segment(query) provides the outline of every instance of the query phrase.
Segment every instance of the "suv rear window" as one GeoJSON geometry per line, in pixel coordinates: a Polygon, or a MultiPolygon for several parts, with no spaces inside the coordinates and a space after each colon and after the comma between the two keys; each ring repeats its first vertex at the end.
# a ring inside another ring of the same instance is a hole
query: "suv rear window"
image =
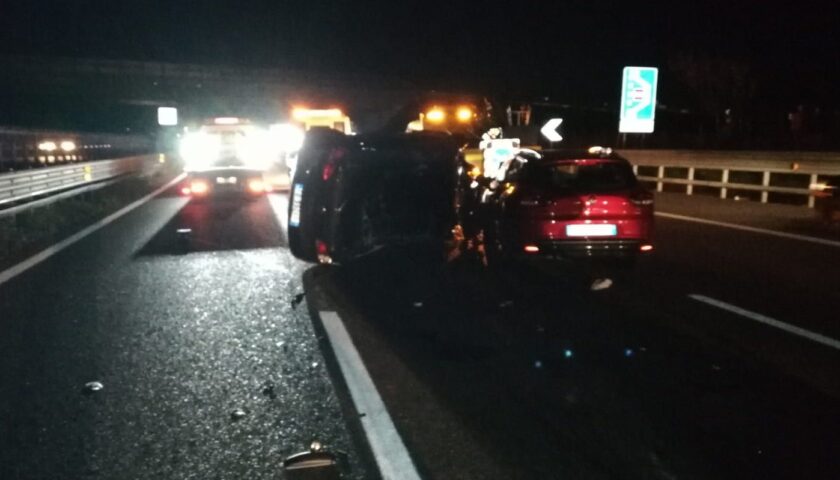
{"type": "Polygon", "coordinates": [[[628,189],[636,186],[637,181],[630,165],[624,162],[606,161],[592,161],[594,162],[579,163],[569,162],[527,165],[522,171],[521,181],[555,191],[586,192],[604,192],[628,189]]]}

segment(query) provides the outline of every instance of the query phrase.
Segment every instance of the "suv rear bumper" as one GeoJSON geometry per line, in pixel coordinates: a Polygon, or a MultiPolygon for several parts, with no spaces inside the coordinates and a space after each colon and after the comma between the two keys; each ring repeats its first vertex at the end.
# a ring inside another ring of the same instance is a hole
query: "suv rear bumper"
{"type": "Polygon", "coordinates": [[[642,253],[639,248],[646,243],[640,240],[596,240],[592,241],[582,240],[566,240],[562,241],[542,241],[534,244],[539,248],[539,252],[527,253],[523,246],[519,249],[525,257],[546,257],[558,259],[616,258],[631,258],[642,253]]]}

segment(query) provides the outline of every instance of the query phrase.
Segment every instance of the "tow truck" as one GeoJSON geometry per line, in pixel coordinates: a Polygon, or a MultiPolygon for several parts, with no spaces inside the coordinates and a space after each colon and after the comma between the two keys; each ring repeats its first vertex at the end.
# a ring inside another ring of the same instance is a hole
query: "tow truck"
{"type": "Polygon", "coordinates": [[[340,109],[336,108],[322,109],[314,109],[303,107],[293,107],[291,114],[292,119],[300,124],[304,130],[320,127],[333,129],[346,134],[354,134],[351,118],[340,109]]]}
{"type": "Polygon", "coordinates": [[[263,126],[252,123],[246,119],[235,117],[216,117],[193,131],[187,131],[181,139],[179,149],[187,177],[180,190],[183,195],[198,198],[222,195],[252,197],[264,194],[288,185],[288,180],[283,181],[284,170],[283,159],[296,154],[303,142],[304,132],[292,124],[282,124],[263,126]]]}
{"type": "Polygon", "coordinates": [[[420,111],[417,118],[409,123],[406,128],[407,132],[426,131],[436,131],[452,133],[472,133],[479,119],[476,106],[470,103],[462,102],[433,102],[420,111]]]}

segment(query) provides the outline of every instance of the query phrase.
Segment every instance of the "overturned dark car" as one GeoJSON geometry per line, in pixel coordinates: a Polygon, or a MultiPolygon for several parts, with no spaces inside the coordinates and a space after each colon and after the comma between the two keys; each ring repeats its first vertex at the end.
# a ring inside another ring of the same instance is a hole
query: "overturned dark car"
{"type": "Polygon", "coordinates": [[[289,245],[293,255],[306,261],[328,264],[345,263],[389,246],[441,248],[451,238],[453,228],[458,221],[463,160],[456,140],[448,134],[435,132],[418,132],[401,134],[352,136],[328,129],[313,129],[308,132],[293,180],[289,206],[289,245]]]}

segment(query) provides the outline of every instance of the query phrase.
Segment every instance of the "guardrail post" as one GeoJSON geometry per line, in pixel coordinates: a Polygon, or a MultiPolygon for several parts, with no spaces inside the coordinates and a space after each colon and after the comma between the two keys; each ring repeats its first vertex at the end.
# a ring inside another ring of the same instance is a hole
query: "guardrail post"
{"type": "MultiPolygon", "coordinates": [[[[808,199],[808,208],[814,208],[815,206],[815,197],[813,194],[809,194],[808,199]]],[[[818,181],[818,175],[816,174],[811,174],[810,179],[809,185],[813,185],[817,183],[818,181]]]]}
{"type": "Polygon", "coordinates": [[[688,182],[686,186],[686,195],[692,195],[693,193],[693,183],[694,179],[695,171],[694,167],[689,167],[688,170],[688,174],[687,178],[688,182]]]}
{"type": "Polygon", "coordinates": [[[720,194],[720,198],[722,199],[726,199],[727,197],[727,187],[724,185],[728,184],[729,178],[729,170],[727,169],[723,169],[722,172],[721,183],[725,186],[721,187],[720,194]]]}
{"type": "Polygon", "coordinates": [[[664,166],[660,165],[658,168],[657,175],[657,192],[662,192],[663,190],[663,183],[662,181],[664,177],[664,166]]]}
{"type": "Polygon", "coordinates": [[[769,193],[767,189],[770,185],[770,181],[771,171],[764,171],[762,179],[762,187],[764,188],[761,193],[761,203],[767,203],[768,201],[769,193]]]}

